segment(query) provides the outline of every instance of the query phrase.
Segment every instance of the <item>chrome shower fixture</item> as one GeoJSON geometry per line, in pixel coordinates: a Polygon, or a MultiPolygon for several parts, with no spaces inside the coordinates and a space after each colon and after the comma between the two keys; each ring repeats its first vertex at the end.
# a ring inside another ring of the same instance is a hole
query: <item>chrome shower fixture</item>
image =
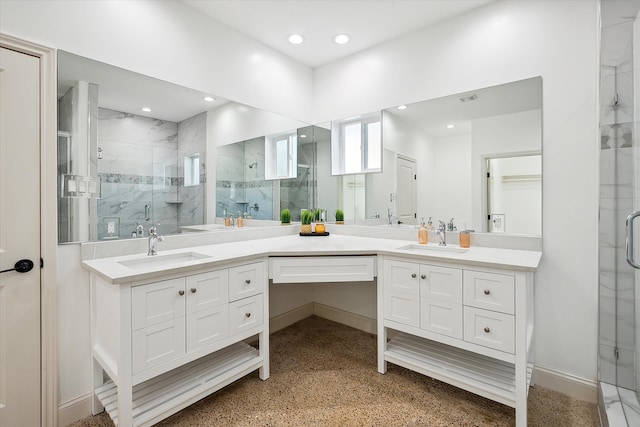
{"type": "Polygon", "coordinates": [[[254,162],[248,165],[248,166],[251,170],[253,167],[257,167],[258,162],[256,162],[258,161],[254,162]]]}

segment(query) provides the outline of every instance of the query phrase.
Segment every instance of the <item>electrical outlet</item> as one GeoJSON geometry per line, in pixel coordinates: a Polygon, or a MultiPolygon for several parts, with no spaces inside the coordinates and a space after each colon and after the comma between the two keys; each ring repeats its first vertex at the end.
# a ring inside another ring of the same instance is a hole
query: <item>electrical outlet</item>
{"type": "Polygon", "coordinates": [[[111,221],[109,221],[107,225],[107,231],[110,235],[111,234],[115,233],[115,222],[111,221]]]}

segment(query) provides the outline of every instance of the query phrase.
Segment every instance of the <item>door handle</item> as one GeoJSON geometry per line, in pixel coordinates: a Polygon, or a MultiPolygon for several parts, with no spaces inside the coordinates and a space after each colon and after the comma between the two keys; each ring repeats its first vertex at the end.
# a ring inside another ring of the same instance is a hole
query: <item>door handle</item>
{"type": "Polygon", "coordinates": [[[0,273],[4,273],[8,272],[15,271],[19,273],[24,273],[28,272],[32,269],[34,265],[33,261],[32,261],[28,259],[24,259],[17,261],[14,266],[14,268],[0,271],[0,273]]]}
{"type": "Polygon", "coordinates": [[[626,259],[629,265],[637,269],[640,269],[640,264],[635,260],[634,249],[634,220],[640,215],[640,211],[636,211],[626,217],[626,225],[627,235],[625,240],[626,248],[626,259]]]}

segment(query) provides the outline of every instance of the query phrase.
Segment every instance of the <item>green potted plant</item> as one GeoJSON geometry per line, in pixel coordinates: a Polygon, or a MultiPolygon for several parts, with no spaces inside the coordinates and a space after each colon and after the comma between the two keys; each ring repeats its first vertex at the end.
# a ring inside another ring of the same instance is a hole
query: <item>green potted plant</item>
{"type": "Polygon", "coordinates": [[[336,220],[336,224],[344,224],[344,214],[343,210],[338,208],[336,210],[334,215],[336,220]]]}
{"type": "Polygon", "coordinates": [[[290,210],[288,209],[283,209],[280,214],[281,224],[284,225],[289,225],[290,223],[291,217],[290,210]]]}
{"type": "Polygon", "coordinates": [[[314,212],[309,210],[303,210],[301,213],[301,227],[300,232],[304,234],[311,234],[312,232],[312,228],[311,223],[314,217],[314,212]]]}

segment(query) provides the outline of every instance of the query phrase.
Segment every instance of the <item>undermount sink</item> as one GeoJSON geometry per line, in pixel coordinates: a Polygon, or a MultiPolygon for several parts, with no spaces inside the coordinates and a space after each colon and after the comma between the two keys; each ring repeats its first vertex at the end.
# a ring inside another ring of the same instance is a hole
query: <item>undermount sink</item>
{"type": "Polygon", "coordinates": [[[468,248],[462,248],[458,246],[445,246],[433,245],[425,244],[427,245],[414,244],[411,244],[396,248],[399,250],[405,250],[419,252],[427,252],[432,251],[439,252],[464,253],[468,251],[468,248]]]}
{"type": "Polygon", "coordinates": [[[119,261],[118,263],[126,267],[144,269],[152,267],[165,267],[171,265],[185,263],[209,258],[209,256],[195,252],[187,252],[183,253],[150,256],[143,258],[138,258],[129,260],[119,261]]]}

